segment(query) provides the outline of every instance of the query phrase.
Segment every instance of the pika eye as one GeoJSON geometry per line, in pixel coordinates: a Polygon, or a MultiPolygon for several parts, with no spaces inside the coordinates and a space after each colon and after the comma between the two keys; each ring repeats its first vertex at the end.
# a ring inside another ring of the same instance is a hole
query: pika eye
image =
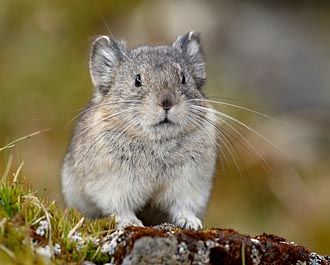
{"type": "Polygon", "coordinates": [[[186,79],[184,74],[182,71],[181,76],[181,84],[186,84],[186,79]]]}
{"type": "Polygon", "coordinates": [[[137,87],[141,87],[142,86],[142,82],[141,75],[139,74],[137,74],[135,78],[135,86],[137,87]]]}

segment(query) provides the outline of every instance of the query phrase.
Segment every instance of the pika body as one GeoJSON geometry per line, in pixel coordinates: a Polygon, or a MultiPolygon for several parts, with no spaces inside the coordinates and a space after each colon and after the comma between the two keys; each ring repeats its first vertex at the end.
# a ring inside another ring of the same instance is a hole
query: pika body
{"type": "Polygon", "coordinates": [[[200,229],[210,196],[217,157],[217,134],[216,129],[217,117],[203,93],[203,88],[206,79],[204,58],[199,33],[189,32],[177,38],[172,45],[154,46],[144,45],[131,49],[126,48],[125,42],[116,40],[108,36],[98,36],[91,46],[89,61],[89,70],[94,89],[90,102],[80,115],[65,157],[62,169],[62,192],[67,205],[84,213],[90,218],[114,216],[118,227],[152,225],[168,222],[187,229],[200,229]]]}

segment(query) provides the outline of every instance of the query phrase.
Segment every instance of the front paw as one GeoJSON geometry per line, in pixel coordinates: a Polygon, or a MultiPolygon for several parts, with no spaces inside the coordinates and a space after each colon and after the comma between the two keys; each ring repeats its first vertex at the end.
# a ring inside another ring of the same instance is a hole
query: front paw
{"type": "Polygon", "coordinates": [[[174,219],[174,224],[175,224],[180,227],[186,229],[191,229],[195,230],[202,229],[202,224],[201,220],[194,215],[192,215],[178,214],[174,219]]]}
{"type": "Polygon", "coordinates": [[[125,228],[129,226],[133,226],[144,227],[143,223],[138,219],[137,218],[133,219],[125,218],[117,218],[116,223],[117,229],[121,229],[125,228]]]}

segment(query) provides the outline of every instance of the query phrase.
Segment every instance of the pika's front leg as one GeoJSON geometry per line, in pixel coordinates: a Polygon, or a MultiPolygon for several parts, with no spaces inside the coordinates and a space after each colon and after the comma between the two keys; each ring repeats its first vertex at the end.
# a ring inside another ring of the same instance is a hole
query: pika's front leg
{"type": "Polygon", "coordinates": [[[143,223],[137,218],[135,213],[142,207],[147,199],[147,192],[143,190],[143,186],[133,180],[131,182],[121,176],[116,176],[115,173],[109,181],[109,177],[102,177],[87,183],[85,187],[85,191],[93,200],[95,204],[101,211],[103,216],[113,216],[115,217],[117,228],[123,228],[129,226],[143,226],[143,223]],[[136,192],[137,187],[140,187],[140,193],[136,192]]]}
{"type": "Polygon", "coordinates": [[[169,215],[170,219],[174,224],[186,229],[193,229],[195,230],[203,228],[200,217],[202,219],[206,210],[210,194],[212,182],[212,173],[207,177],[204,176],[201,178],[198,171],[193,174],[189,174],[191,171],[184,173],[178,178],[174,181],[170,183],[170,187],[166,190],[166,194],[163,198],[169,202],[169,215]]]}

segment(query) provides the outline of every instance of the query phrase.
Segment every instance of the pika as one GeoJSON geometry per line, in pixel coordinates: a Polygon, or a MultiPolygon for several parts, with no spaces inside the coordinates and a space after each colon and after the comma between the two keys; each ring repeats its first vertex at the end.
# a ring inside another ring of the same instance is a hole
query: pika
{"type": "Polygon", "coordinates": [[[216,126],[217,118],[213,112],[203,110],[212,108],[205,99],[202,90],[205,83],[205,63],[199,33],[190,32],[178,37],[172,45],[156,46],[143,45],[129,50],[124,42],[105,36],[99,36],[92,44],[89,61],[90,74],[94,89],[91,100],[80,116],[67,152],[62,169],[62,192],[67,205],[85,213],[88,218],[115,216],[118,227],[152,225],[168,222],[187,229],[200,229],[210,196],[217,155],[216,126]]]}

